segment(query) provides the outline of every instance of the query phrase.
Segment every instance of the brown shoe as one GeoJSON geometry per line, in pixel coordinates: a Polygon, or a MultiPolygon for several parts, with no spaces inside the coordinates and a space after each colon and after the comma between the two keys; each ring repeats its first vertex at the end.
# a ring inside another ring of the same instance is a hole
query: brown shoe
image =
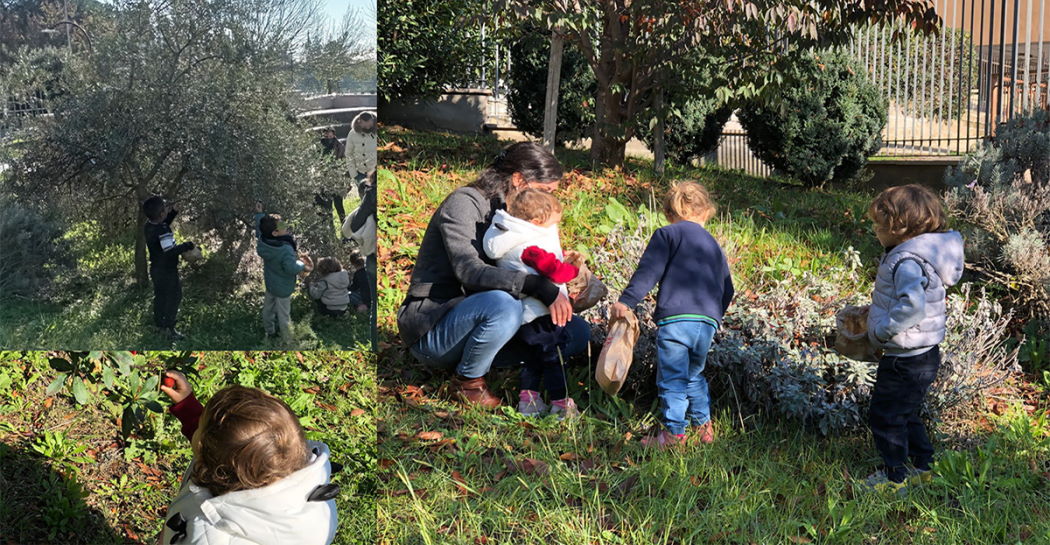
{"type": "Polygon", "coordinates": [[[450,393],[452,398],[461,403],[468,405],[478,405],[485,408],[492,409],[499,407],[501,403],[500,399],[494,395],[489,390],[483,377],[471,379],[456,374],[451,380],[450,385],[450,393]]]}

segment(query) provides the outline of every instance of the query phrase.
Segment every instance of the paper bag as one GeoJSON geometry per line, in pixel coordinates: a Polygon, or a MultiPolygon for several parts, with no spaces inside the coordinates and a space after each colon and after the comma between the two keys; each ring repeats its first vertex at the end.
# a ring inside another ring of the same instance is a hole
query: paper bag
{"type": "Polygon", "coordinates": [[[879,352],[871,344],[867,335],[867,324],[869,305],[859,306],[848,305],[836,313],[836,321],[837,329],[834,348],[840,354],[846,357],[860,361],[878,362],[880,358],[879,352]]]}
{"type": "Polygon", "coordinates": [[[628,311],[626,317],[617,319],[611,321],[606,339],[598,359],[596,374],[596,379],[603,390],[610,395],[615,395],[619,392],[626,380],[627,375],[633,360],[633,350],[639,336],[639,322],[634,312],[628,311]]]}
{"type": "Polygon", "coordinates": [[[574,313],[579,313],[594,306],[607,295],[608,289],[587,267],[582,257],[578,254],[573,254],[566,258],[565,262],[577,266],[579,271],[576,277],[572,280],[566,286],[571,298],[574,313]]]}

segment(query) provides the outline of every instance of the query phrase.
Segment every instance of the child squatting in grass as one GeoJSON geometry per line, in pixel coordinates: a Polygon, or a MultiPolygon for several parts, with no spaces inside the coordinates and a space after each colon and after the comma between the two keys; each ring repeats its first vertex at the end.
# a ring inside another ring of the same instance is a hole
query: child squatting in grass
{"type": "Polygon", "coordinates": [[[327,545],[333,541],[338,526],[335,499],[339,487],[330,483],[331,475],[339,466],[330,462],[330,450],[324,443],[307,440],[297,417],[285,402],[256,388],[232,386],[219,390],[204,407],[196,398],[185,376],[175,371],[166,371],[161,390],[175,402],[169,410],[181,422],[183,435],[192,442],[193,459],[183,477],[178,494],[167,510],[164,529],[158,543],[164,545],[237,545],[287,543],[306,545],[327,545]]]}
{"type": "MultiPolygon", "coordinates": [[[[351,280],[350,271],[345,269],[336,257],[324,257],[319,259],[315,269],[320,278],[308,283],[307,290],[310,297],[316,301],[319,312],[327,316],[337,317],[345,314],[347,309],[352,305],[357,313],[368,313],[368,306],[364,302],[368,286],[359,286],[361,275],[355,274],[351,280]]],[[[361,271],[366,265],[365,258],[355,251],[350,254],[350,264],[355,271],[361,271]]]]}
{"type": "MultiPolygon", "coordinates": [[[[483,239],[483,247],[487,256],[496,261],[499,267],[543,276],[555,284],[562,295],[568,296],[567,283],[578,275],[578,267],[565,262],[559,235],[558,224],[562,217],[562,205],[551,193],[538,189],[523,189],[508,196],[507,210],[497,209],[483,239]]],[[[523,415],[534,416],[549,412],[562,417],[578,415],[578,410],[573,399],[568,397],[563,362],[563,355],[568,342],[568,335],[564,326],[556,326],[552,320],[548,307],[535,297],[529,296],[522,299],[522,324],[515,336],[533,356],[523,364],[520,374],[520,388],[518,409],[523,415]],[[549,408],[543,401],[539,390],[542,383],[551,401],[549,408]]]]}
{"type": "Polygon", "coordinates": [[[707,381],[702,374],[713,338],[734,295],[734,289],[727,260],[722,249],[704,225],[714,215],[716,207],[707,190],[697,182],[676,182],[663,200],[663,212],[671,224],[655,231],[627,287],[610,311],[610,320],[621,318],[641,301],[658,282],[659,288],[654,318],[657,324],[657,383],[662,430],[642,440],[645,445],[663,448],[686,443],[686,426],[691,423],[702,443],[711,443],[714,437],[710,414],[710,400],[707,381]]]}
{"type": "Polygon", "coordinates": [[[885,189],[869,206],[868,217],[873,221],[875,234],[885,251],[878,268],[868,318],[868,337],[874,346],[885,351],[880,360],[869,409],[869,423],[876,449],[882,459],[883,467],[868,477],[867,484],[874,487],[885,486],[899,488],[908,477],[919,476],[930,470],[934,450],[920,415],[926,393],[936,377],[941,361],[939,346],[945,335],[946,315],[945,290],[960,280],[964,267],[963,241],[960,233],[946,229],[946,217],[940,200],[931,190],[919,185],[912,184],[885,189]]]}

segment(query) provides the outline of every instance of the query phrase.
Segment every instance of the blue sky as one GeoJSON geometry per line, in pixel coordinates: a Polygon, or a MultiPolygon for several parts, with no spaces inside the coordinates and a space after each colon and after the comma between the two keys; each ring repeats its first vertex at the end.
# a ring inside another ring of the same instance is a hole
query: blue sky
{"type": "Polygon", "coordinates": [[[334,22],[339,22],[349,7],[353,6],[363,15],[369,15],[375,13],[376,0],[322,0],[321,3],[325,14],[334,22]]]}

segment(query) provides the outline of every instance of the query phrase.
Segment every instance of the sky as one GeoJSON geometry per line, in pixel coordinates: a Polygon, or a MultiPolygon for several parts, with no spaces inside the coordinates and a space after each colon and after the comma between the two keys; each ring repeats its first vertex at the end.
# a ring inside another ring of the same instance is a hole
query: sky
{"type": "Polygon", "coordinates": [[[321,4],[325,14],[331,21],[336,22],[340,21],[347,10],[351,6],[358,9],[359,13],[367,16],[376,12],[375,8],[377,0],[321,0],[321,4]]]}

